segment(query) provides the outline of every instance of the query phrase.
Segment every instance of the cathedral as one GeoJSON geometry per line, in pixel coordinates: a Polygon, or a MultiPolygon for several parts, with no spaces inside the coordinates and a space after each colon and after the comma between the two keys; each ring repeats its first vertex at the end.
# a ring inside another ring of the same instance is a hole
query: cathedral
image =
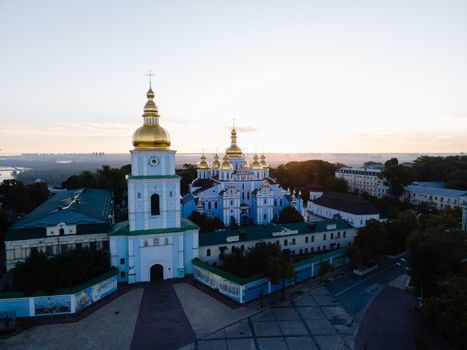
{"type": "MultiPolygon", "coordinates": [[[[191,184],[189,193],[181,199],[180,186],[180,177],[175,174],[175,151],[170,149],[170,138],[168,133],[160,124],[160,116],[154,100],[154,93],[150,86],[143,114],[143,125],[135,131],[132,142],[134,147],[131,151],[131,173],[128,177],[128,221],[116,224],[108,234],[111,256],[111,264],[119,269],[118,281],[131,283],[182,277],[193,272],[192,260],[199,256],[200,242],[199,227],[187,219],[194,210],[212,217],[218,217],[228,226],[235,224],[267,224],[275,220],[282,208],[292,205],[301,213],[303,206],[301,198],[281,188],[277,182],[269,176],[269,167],[264,155],[255,155],[250,165],[237,143],[237,133],[234,128],[231,133],[231,144],[221,162],[218,156],[209,164],[204,154],[198,164],[198,176],[191,184]]],[[[216,237],[219,232],[212,232],[216,237]]]]}
{"type": "Polygon", "coordinates": [[[285,207],[290,205],[301,213],[303,209],[303,202],[301,198],[280,187],[276,180],[269,176],[269,166],[264,154],[259,157],[256,153],[250,163],[237,143],[237,132],[234,127],[231,132],[231,143],[221,161],[219,155],[215,154],[210,164],[203,153],[198,164],[197,177],[190,185],[189,193],[182,198],[182,212],[184,217],[189,217],[195,210],[212,218],[216,217],[223,221],[227,227],[236,224],[245,225],[259,225],[271,223],[276,221],[281,210],[285,207]]]}

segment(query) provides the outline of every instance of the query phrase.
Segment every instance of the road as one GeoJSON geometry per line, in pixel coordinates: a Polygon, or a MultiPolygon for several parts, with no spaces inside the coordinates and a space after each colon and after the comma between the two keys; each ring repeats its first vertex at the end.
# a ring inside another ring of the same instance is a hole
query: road
{"type": "Polygon", "coordinates": [[[367,307],[374,297],[389,283],[396,278],[405,273],[405,268],[396,264],[401,261],[398,259],[380,264],[380,268],[366,276],[359,277],[349,273],[328,283],[326,287],[329,291],[345,309],[349,314],[353,316],[356,321],[360,320],[367,307]]]}

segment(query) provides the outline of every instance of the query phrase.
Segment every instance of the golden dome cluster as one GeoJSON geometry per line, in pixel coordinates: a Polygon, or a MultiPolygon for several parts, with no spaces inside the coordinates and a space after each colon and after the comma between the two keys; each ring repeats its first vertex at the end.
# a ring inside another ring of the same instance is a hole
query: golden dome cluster
{"type": "Polygon", "coordinates": [[[238,158],[243,156],[242,150],[238,147],[237,142],[237,133],[234,127],[231,132],[231,144],[226,150],[226,154],[230,156],[228,157],[234,158],[238,158]]]}
{"type": "Polygon", "coordinates": [[[137,129],[133,135],[133,145],[136,150],[168,150],[171,144],[169,135],[167,131],[159,125],[159,120],[160,116],[158,112],[158,109],[154,101],[154,93],[150,85],[150,87],[147,93],[147,101],[144,108],[143,118],[144,118],[143,126],[137,129]]]}

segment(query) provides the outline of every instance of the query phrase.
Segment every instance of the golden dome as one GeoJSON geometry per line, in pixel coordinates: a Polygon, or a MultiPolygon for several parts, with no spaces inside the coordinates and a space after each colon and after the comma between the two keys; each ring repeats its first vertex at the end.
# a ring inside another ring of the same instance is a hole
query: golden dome
{"type": "Polygon", "coordinates": [[[269,168],[269,165],[264,154],[261,157],[261,164],[263,167],[264,168],[269,168]]]}
{"type": "Polygon", "coordinates": [[[257,154],[255,154],[254,159],[254,160],[251,165],[251,169],[254,170],[262,170],[263,168],[262,164],[259,162],[259,158],[257,154]]]}
{"type": "Polygon", "coordinates": [[[170,137],[167,131],[159,125],[159,120],[160,116],[158,112],[158,109],[154,101],[154,93],[150,85],[150,87],[147,93],[147,101],[144,108],[144,112],[143,116],[144,120],[143,126],[137,129],[133,135],[133,145],[136,150],[165,150],[169,149],[171,143],[170,141],[170,137]]]}
{"type": "Polygon", "coordinates": [[[229,156],[226,154],[223,159],[223,161],[221,165],[221,170],[233,170],[233,167],[231,163],[230,164],[229,156]]]}
{"type": "Polygon", "coordinates": [[[238,147],[237,142],[237,133],[234,127],[231,132],[231,144],[226,150],[226,154],[230,156],[228,157],[238,158],[243,156],[241,149],[238,147]]]}
{"type": "Polygon", "coordinates": [[[221,164],[219,160],[219,157],[216,153],[214,156],[214,159],[211,165],[213,169],[214,168],[216,169],[218,168],[222,165],[221,164]]]}
{"type": "Polygon", "coordinates": [[[242,169],[248,169],[249,167],[249,165],[247,161],[245,160],[244,160],[241,166],[242,169]]]}
{"type": "Polygon", "coordinates": [[[199,163],[198,164],[198,169],[203,170],[209,170],[209,164],[206,160],[206,158],[204,154],[203,154],[199,163]]]}

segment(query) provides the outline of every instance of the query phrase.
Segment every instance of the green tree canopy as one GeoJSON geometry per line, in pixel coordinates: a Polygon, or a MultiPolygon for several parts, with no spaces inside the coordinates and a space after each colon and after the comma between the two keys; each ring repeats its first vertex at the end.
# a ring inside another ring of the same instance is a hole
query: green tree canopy
{"type": "Polygon", "coordinates": [[[278,223],[283,224],[296,223],[303,222],[304,220],[303,216],[294,208],[290,206],[286,206],[288,207],[285,207],[280,211],[279,216],[278,223]]]}
{"type": "Polygon", "coordinates": [[[197,211],[193,211],[188,218],[190,220],[200,227],[200,232],[205,232],[214,231],[220,229],[225,228],[224,224],[220,219],[216,217],[212,218],[208,218],[206,214],[202,214],[197,211]]]}
{"type": "Polygon", "coordinates": [[[380,173],[380,177],[387,180],[389,184],[389,192],[393,195],[399,197],[404,191],[404,187],[409,184],[414,180],[413,171],[409,168],[398,164],[397,158],[392,158],[385,163],[384,170],[380,173]]]}
{"type": "Polygon", "coordinates": [[[180,191],[182,196],[189,192],[189,185],[196,179],[197,175],[197,166],[192,164],[185,163],[182,168],[177,168],[176,171],[176,175],[180,176],[181,178],[181,187],[180,191]]]}
{"type": "Polygon", "coordinates": [[[344,193],[348,192],[348,184],[346,180],[342,178],[338,178],[331,176],[333,177],[328,177],[323,187],[326,192],[337,192],[344,193]]]}

